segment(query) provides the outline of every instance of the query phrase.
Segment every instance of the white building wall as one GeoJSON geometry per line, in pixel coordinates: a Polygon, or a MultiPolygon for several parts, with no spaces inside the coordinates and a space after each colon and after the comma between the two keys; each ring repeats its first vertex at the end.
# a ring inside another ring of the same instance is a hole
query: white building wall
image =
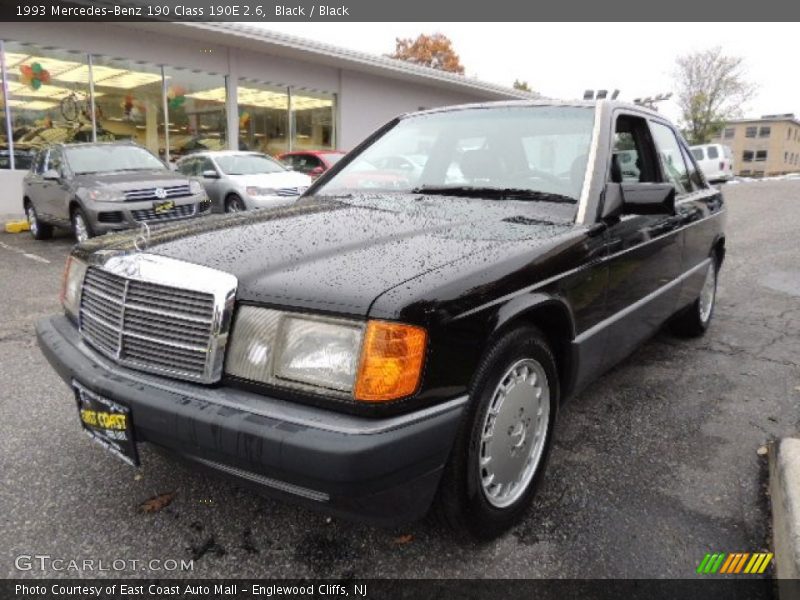
{"type": "Polygon", "coordinates": [[[342,70],[339,103],[339,138],[336,143],[340,149],[350,150],[376,129],[393,118],[403,113],[442,106],[467,103],[477,101],[476,96],[441,90],[428,86],[384,78],[364,73],[342,70]]]}

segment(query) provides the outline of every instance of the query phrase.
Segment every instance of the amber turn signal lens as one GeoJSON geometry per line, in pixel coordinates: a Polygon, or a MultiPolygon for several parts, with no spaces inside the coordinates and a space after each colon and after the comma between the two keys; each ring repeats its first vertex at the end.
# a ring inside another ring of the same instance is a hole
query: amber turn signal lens
{"type": "Polygon", "coordinates": [[[426,329],[414,326],[382,321],[370,321],[367,325],[362,350],[361,360],[355,388],[355,398],[360,401],[371,402],[388,401],[410,395],[415,392],[418,386],[424,361],[427,339],[426,329]]]}

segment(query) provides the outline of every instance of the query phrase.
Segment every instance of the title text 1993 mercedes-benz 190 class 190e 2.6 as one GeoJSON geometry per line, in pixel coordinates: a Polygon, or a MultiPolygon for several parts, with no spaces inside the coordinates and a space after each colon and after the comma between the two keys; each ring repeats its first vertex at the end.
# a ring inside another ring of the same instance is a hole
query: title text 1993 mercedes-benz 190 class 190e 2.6
{"type": "Polygon", "coordinates": [[[542,478],[559,406],[669,321],[676,333],[702,335],[712,318],[718,274],[725,251],[721,192],[707,184],[677,130],[658,113],[612,101],[564,104],[520,102],[454,107],[406,115],[389,123],[325,173],[293,207],[210,218],[153,232],[146,249],[127,235],[77,246],[67,264],[62,297],[66,314],[38,322],[38,341],[51,363],[76,394],[83,427],[115,453],[137,464],[137,443],[147,442],[258,486],[266,492],[376,524],[420,518],[433,504],[453,527],[485,539],[501,532],[522,516],[542,478]],[[397,157],[413,157],[414,169],[392,169],[397,157]],[[637,168],[623,171],[618,157],[622,152],[637,168]]]}

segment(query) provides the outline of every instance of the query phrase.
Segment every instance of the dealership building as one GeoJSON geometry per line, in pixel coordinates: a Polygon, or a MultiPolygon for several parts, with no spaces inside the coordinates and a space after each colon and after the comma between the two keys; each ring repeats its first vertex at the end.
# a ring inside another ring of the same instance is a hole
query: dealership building
{"type": "Polygon", "coordinates": [[[134,140],[169,161],[199,149],[247,149],[273,154],[300,149],[350,149],[388,119],[404,112],[458,103],[531,97],[524,92],[388,58],[338,48],[244,24],[218,23],[13,23],[0,23],[3,93],[0,99],[0,213],[21,213],[21,180],[37,149],[48,143],[111,140],[134,140]]]}

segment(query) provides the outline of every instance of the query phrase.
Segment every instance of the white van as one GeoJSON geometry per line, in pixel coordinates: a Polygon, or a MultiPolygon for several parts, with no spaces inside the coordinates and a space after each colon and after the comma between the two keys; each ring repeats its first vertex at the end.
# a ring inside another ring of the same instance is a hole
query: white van
{"type": "Polygon", "coordinates": [[[732,179],[734,175],[732,153],[731,149],[727,146],[719,144],[704,144],[690,147],[692,154],[709,182],[723,182],[732,179]]]}

